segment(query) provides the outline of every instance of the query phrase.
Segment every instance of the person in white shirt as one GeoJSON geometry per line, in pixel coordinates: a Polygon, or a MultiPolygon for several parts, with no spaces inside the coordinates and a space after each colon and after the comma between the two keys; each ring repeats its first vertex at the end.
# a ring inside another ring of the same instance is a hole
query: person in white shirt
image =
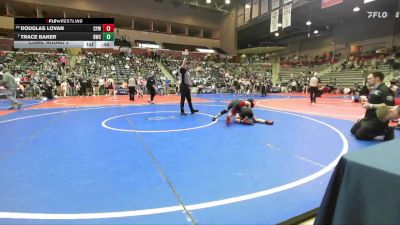
{"type": "Polygon", "coordinates": [[[134,75],[133,75],[129,78],[128,82],[129,96],[129,100],[134,101],[134,99],[136,92],[137,81],[136,80],[134,77],[134,75]]]}
{"type": "Polygon", "coordinates": [[[314,75],[310,80],[309,86],[310,86],[309,90],[310,94],[310,99],[312,104],[314,104],[316,103],[316,99],[319,89],[318,89],[320,81],[319,76],[318,78],[318,73],[314,73],[314,75]]]}
{"type": "Polygon", "coordinates": [[[66,97],[67,96],[68,88],[68,83],[65,81],[64,80],[61,84],[60,89],[61,93],[60,91],[60,96],[66,97]]]}
{"type": "Polygon", "coordinates": [[[104,95],[105,93],[105,83],[104,78],[100,77],[99,77],[98,81],[99,85],[99,93],[100,95],[104,95]]]}
{"type": "Polygon", "coordinates": [[[114,88],[115,90],[115,85],[114,81],[111,76],[107,79],[106,83],[106,87],[108,90],[108,94],[109,96],[113,96],[115,99],[115,93],[114,88]]]}

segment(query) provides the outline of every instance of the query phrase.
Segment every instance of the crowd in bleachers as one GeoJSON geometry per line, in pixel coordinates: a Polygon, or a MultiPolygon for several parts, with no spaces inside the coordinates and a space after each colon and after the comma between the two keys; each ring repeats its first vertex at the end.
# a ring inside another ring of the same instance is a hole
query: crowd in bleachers
{"type": "Polygon", "coordinates": [[[297,74],[291,73],[290,78],[286,79],[284,79],[280,76],[278,77],[278,81],[275,87],[279,87],[278,91],[283,92],[294,93],[292,92],[302,93],[306,93],[308,89],[308,85],[311,77],[315,74],[317,74],[317,72],[312,70],[307,70],[309,71],[301,71],[301,72],[297,74]]]}
{"type": "Polygon", "coordinates": [[[118,90],[127,88],[127,81],[130,77],[134,76],[137,80],[139,86],[145,89],[146,83],[146,79],[150,76],[154,76],[160,86],[160,94],[164,93],[162,85],[168,84],[168,78],[164,76],[154,60],[145,57],[123,54],[117,56],[110,54],[81,53],[76,58],[75,65],[71,66],[69,57],[63,54],[49,53],[22,53],[10,52],[0,57],[1,59],[0,63],[2,67],[6,67],[16,78],[18,85],[18,97],[39,98],[43,96],[51,99],[54,95],[61,96],[78,96],[99,95],[114,94],[106,89],[118,90]]]}
{"type": "MultiPolygon", "coordinates": [[[[126,53],[119,54],[83,52],[76,56],[71,57],[63,53],[36,53],[10,52],[0,57],[0,65],[6,67],[15,77],[19,87],[18,92],[19,97],[35,98],[61,96],[113,95],[121,89],[127,89],[127,82],[130,77],[134,77],[137,81],[139,90],[145,90],[147,77],[153,76],[156,80],[158,94],[175,93],[179,92],[179,76],[177,72],[182,61],[173,59],[169,57],[148,57],[126,53]],[[169,75],[162,71],[162,66],[169,71],[169,75]]],[[[231,93],[251,95],[270,92],[307,92],[309,80],[316,72],[317,67],[313,67],[301,60],[293,61],[289,64],[304,67],[303,71],[291,74],[289,78],[279,77],[277,82],[272,83],[272,69],[270,64],[257,62],[229,63],[225,60],[219,61],[208,58],[203,60],[190,58],[188,67],[192,80],[192,85],[198,93],[231,93]]],[[[386,53],[364,54],[357,57],[349,57],[335,69],[363,69],[370,70],[378,68],[383,63],[389,64],[392,68],[396,67],[398,53],[394,52],[390,54],[386,53]]],[[[330,77],[329,82],[324,83],[325,91],[331,93],[344,93],[346,88],[353,90],[360,90],[364,84],[354,84],[354,87],[342,87],[337,82],[335,77],[330,77]]],[[[315,57],[312,66],[322,63],[331,63],[332,55],[315,57]]],[[[288,64],[285,60],[282,64],[288,64]]]]}
{"type": "Polygon", "coordinates": [[[345,70],[352,70],[350,69],[367,71],[378,70],[380,65],[389,65],[389,69],[400,70],[400,50],[396,47],[386,49],[384,48],[378,48],[347,57],[340,65],[333,66],[332,71],[339,72],[345,70]]]}
{"type": "MultiPolygon", "coordinates": [[[[219,63],[209,60],[187,60],[191,63],[188,64],[192,79],[193,86],[197,88],[197,93],[219,93],[226,92],[242,94],[253,94],[262,92],[262,87],[267,85],[272,86],[271,77],[272,75],[271,66],[267,64],[253,63],[246,63],[242,64],[236,63],[229,63],[225,62],[219,63]]],[[[181,62],[180,60],[162,59],[163,63],[170,73],[176,76],[181,62]]],[[[180,80],[178,76],[176,80],[180,80]]]]}
{"type": "Polygon", "coordinates": [[[337,62],[339,57],[340,57],[340,54],[336,55],[334,55],[332,51],[328,53],[323,53],[319,55],[314,56],[311,60],[308,55],[300,56],[290,56],[282,57],[280,61],[282,63],[280,63],[282,67],[314,67],[325,64],[332,64],[337,62]]]}

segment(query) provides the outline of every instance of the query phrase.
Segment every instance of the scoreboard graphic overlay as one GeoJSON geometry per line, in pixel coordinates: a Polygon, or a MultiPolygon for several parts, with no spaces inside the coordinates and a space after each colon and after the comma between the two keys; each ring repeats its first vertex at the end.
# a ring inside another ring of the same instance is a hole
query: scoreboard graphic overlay
{"type": "Polygon", "coordinates": [[[14,23],[14,48],[114,48],[114,18],[15,18],[14,23]]]}

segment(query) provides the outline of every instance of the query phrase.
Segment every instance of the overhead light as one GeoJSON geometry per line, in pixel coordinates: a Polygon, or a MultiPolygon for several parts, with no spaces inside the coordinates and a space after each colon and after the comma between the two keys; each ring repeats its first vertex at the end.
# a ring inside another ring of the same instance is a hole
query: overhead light
{"type": "Polygon", "coordinates": [[[314,30],[314,34],[318,34],[320,32],[318,30],[314,30]]]}
{"type": "Polygon", "coordinates": [[[354,8],[353,11],[356,12],[360,11],[360,8],[358,6],[354,8]]]}
{"type": "Polygon", "coordinates": [[[277,31],[275,34],[276,38],[277,37],[280,35],[277,31]]]}
{"type": "Polygon", "coordinates": [[[375,1],[376,0],[364,0],[364,4],[375,1]]]}
{"type": "Polygon", "coordinates": [[[225,4],[230,4],[232,2],[229,0],[225,0],[225,4]]]}
{"type": "Polygon", "coordinates": [[[197,51],[201,53],[215,53],[215,50],[211,49],[208,49],[196,48],[197,51]]]}
{"type": "Polygon", "coordinates": [[[277,26],[279,27],[282,27],[282,24],[280,23],[279,22],[277,26]]]}
{"type": "Polygon", "coordinates": [[[211,2],[211,0],[206,0],[206,3],[210,4],[211,2]]]}
{"type": "Polygon", "coordinates": [[[307,21],[306,24],[308,26],[310,26],[312,24],[311,21],[307,21]]]}
{"type": "Polygon", "coordinates": [[[247,9],[251,8],[252,7],[248,4],[246,4],[245,7],[247,9]]]}

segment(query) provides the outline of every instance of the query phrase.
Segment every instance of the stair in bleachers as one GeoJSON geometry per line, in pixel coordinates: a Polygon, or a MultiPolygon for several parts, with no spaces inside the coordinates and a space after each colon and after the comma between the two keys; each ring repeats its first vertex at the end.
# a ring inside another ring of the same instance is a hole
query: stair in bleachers
{"type": "Polygon", "coordinates": [[[165,76],[170,80],[173,81],[175,81],[175,78],[171,73],[161,62],[157,62],[157,66],[159,67],[161,71],[164,75],[165,76]]]}

